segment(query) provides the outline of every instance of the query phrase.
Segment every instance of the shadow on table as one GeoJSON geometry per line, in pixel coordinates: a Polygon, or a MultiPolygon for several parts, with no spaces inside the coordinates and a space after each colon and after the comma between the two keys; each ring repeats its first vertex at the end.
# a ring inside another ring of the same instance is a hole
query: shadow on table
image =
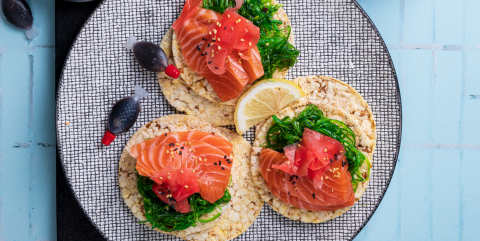
{"type": "MultiPolygon", "coordinates": [[[[99,232],[89,220],[75,199],[68,185],[61,166],[59,157],[57,152],[56,178],[57,218],[57,240],[61,241],[65,240],[72,241],[88,240],[90,241],[105,240],[99,232]]],[[[55,63],[56,73],[56,89],[58,89],[58,83],[65,59],[71,46],[82,26],[89,16],[100,2],[98,0],[86,3],[76,3],[66,2],[62,0],[56,0],[55,13],[55,39],[56,47],[55,51],[56,57],[55,63]]]]}

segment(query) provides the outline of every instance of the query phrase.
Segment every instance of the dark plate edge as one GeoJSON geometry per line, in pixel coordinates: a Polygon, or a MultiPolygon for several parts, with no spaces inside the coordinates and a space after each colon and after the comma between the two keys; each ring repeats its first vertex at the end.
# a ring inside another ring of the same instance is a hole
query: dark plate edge
{"type": "Polygon", "coordinates": [[[388,56],[389,63],[392,68],[394,78],[396,82],[396,87],[398,94],[397,98],[400,105],[399,113],[400,117],[400,127],[398,132],[397,143],[397,149],[394,162],[394,167],[390,173],[390,177],[386,184],[386,188],[382,192],[379,198],[379,201],[373,210],[367,217],[362,225],[353,235],[350,240],[353,240],[363,229],[376,211],[384,197],[387,190],[391,182],[398,160],[399,153],[401,144],[402,124],[402,109],[401,96],[399,84],[395,68],[390,54],[384,40],[381,35],[377,28],[371,19],[365,11],[356,0],[352,0],[353,4],[358,8],[370,24],[376,34],[380,39],[382,45],[388,56]]]}
{"type": "Polygon", "coordinates": [[[76,44],[79,37],[82,31],[91,20],[92,16],[104,5],[107,0],[102,0],[92,12],[88,18],[82,26],[81,29],[75,38],[68,51],[68,53],[64,61],[61,73],[59,79],[56,91],[56,122],[55,127],[57,139],[57,155],[59,156],[63,174],[68,184],[69,189],[72,194],[75,198],[76,203],[80,206],[84,214],[106,241],[108,239],[105,235],[91,218],[86,212],[83,206],[79,201],[79,199],[73,189],[69,178],[66,174],[66,172],[63,160],[63,155],[61,151],[62,148],[60,144],[60,139],[59,135],[58,126],[62,123],[59,123],[59,107],[60,87],[64,80],[64,71],[66,63],[70,57],[72,50],[73,46],[76,44]]]}

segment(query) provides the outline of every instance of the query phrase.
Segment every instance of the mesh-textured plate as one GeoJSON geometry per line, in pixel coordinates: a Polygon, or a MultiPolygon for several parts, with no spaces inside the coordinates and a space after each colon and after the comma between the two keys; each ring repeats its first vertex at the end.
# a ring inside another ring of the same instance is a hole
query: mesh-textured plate
{"type": "MultiPolygon", "coordinates": [[[[108,240],[176,240],[175,237],[158,233],[138,223],[122,199],[118,185],[118,163],[123,147],[134,132],[150,120],[176,112],[168,103],[162,94],[155,75],[141,69],[134,59],[132,52],[122,47],[128,36],[133,35],[138,39],[158,43],[183,8],[184,0],[106,0],[94,12],[83,27],[71,49],[65,64],[59,86],[57,109],[57,127],[58,147],[64,171],[75,196],[91,221],[108,240]],[[110,146],[104,147],[100,142],[106,127],[106,122],[112,105],[121,98],[132,95],[134,85],[139,85],[149,91],[150,95],[141,101],[142,111],[135,125],[128,133],[119,135],[110,146]]],[[[298,62],[286,78],[290,79],[307,75],[326,75],[345,81],[359,91],[370,105],[376,118],[378,138],[371,181],[364,196],[353,208],[339,218],[320,224],[307,224],[283,218],[266,204],[256,222],[237,240],[352,240],[369,219],[379,204],[389,184],[396,162],[400,143],[401,121],[401,102],[395,71],[387,49],[378,32],[368,17],[355,1],[351,0],[280,0],[292,23],[296,46],[301,52],[298,62]]],[[[252,129],[245,136],[250,142],[254,138],[252,129]]]]}

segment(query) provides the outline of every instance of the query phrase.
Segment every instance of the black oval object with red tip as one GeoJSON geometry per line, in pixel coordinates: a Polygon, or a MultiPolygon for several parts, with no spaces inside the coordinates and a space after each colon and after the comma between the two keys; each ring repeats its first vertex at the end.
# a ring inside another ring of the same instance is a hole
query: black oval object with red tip
{"type": "Polygon", "coordinates": [[[137,41],[132,35],[127,42],[127,48],[131,48],[138,63],[142,67],[148,71],[155,72],[164,72],[169,76],[173,78],[178,78],[180,74],[177,68],[173,65],[168,65],[168,59],[165,53],[162,48],[155,44],[150,42],[142,41],[137,41]]]}
{"type": "Polygon", "coordinates": [[[32,28],[33,22],[33,16],[29,6],[24,0],[1,0],[2,7],[2,11],[7,21],[11,24],[21,29],[28,30],[32,28]]]}
{"type": "Polygon", "coordinates": [[[102,140],[103,144],[108,146],[115,138],[119,134],[127,132],[135,123],[141,110],[140,101],[144,97],[148,96],[148,92],[144,90],[139,86],[135,86],[135,95],[128,97],[122,99],[116,103],[113,107],[109,117],[107,126],[107,130],[102,140]]]}

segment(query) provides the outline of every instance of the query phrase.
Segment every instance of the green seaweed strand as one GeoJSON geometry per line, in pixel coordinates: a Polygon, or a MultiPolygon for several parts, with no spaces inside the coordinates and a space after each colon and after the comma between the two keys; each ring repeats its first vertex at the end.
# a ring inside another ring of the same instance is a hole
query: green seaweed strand
{"type": "Polygon", "coordinates": [[[137,181],[138,189],[144,200],[144,207],[146,220],[138,223],[145,223],[147,222],[151,224],[153,228],[157,228],[164,231],[168,231],[183,230],[192,226],[196,227],[196,222],[205,223],[213,221],[221,215],[221,205],[227,203],[231,200],[231,196],[227,188],[225,191],[224,196],[214,203],[210,203],[202,198],[199,193],[192,194],[188,199],[192,211],[185,213],[179,213],[172,207],[160,200],[152,190],[153,181],[148,178],[137,174],[137,181]],[[204,220],[199,218],[203,215],[213,212],[218,208],[220,211],[212,217],[204,220]]]}
{"type": "Polygon", "coordinates": [[[354,191],[356,191],[358,184],[369,179],[370,173],[370,162],[366,156],[355,147],[356,135],[347,125],[340,121],[327,118],[321,110],[316,106],[310,103],[300,114],[293,118],[287,117],[280,119],[275,115],[273,117],[274,124],[270,128],[267,133],[266,143],[264,147],[283,152],[283,148],[288,145],[300,142],[305,127],[337,140],[344,146],[346,152],[345,154],[349,167],[348,169],[352,176],[352,180],[351,180],[354,191]],[[367,177],[363,178],[360,168],[364,163],[365,161],[368,166],[368,170],[367,177]]]}

